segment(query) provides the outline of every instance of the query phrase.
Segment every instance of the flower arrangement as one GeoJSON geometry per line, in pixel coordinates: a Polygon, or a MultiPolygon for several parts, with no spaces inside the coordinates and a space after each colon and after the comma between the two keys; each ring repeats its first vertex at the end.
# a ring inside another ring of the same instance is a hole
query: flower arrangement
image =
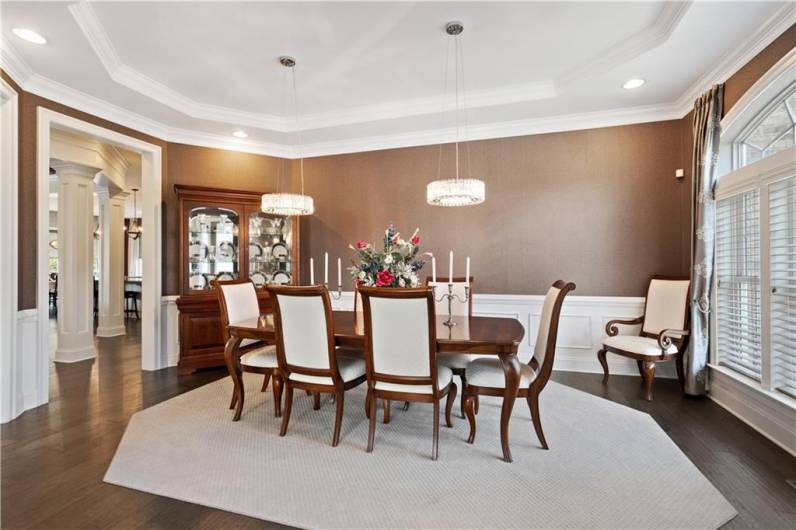
{"type": "Polygon", "coordinates": [[[430,256],[430,253],[419,254],[420,236],[417,228],[409,240],[404,240],[391,223],[385,231],[383,250],[378,250],[373,245],[362,240],[357,241],[356,246],[348,245],[357,253],[360,263],[352,266],[349,270],[357,286],[398,287],[417,287],[419,281],[417,273],[425,264],[422,256],[430,256]]]}

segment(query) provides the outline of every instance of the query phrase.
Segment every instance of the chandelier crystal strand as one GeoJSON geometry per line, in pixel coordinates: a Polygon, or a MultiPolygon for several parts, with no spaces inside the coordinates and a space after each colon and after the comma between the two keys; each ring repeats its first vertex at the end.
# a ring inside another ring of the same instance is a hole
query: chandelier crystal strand
{"type": "Polygon", "coordinates": [[[300,172],[301,190],[300,194],[280,192],[262,195],[261,202],[261,210],[266,213],[285,216],[302,215],[310,215],[314,213],[314,202],[312,198],[304,194],[303,150],[301,143],[301,132],[298,119],[299,114],[295,73],[295,60],[290,57],[280,57],[279,61],[285,67],[291,69],[293,96],[294,94],[294,115],[297,135],[300,160],[300,172]]]}
{"type": "MultiPolygon", "coordinates": [[[[483,203],[485,199],[485,185],[482,180],[470,178],[459,178],[459,141],[460,137],[459,76],[459,69],[461,64],[463,80],[463,61],[459,43],[459,36],[463,31],[463,25],[459,22],[449,22],[446,27],[446,32],[455,38],[455,59],[454,63],[456,71],[456,103],[455,176],[450,179],[440,179],[430,182],[427,186],[427,203],[431,205],[449,207],[467,206],[483,203]]],[[[469,158],[469,145],[468,147],[468,160],[469,158]]],[[[447,67],[445,75],[447,76],[447,67]]]]}

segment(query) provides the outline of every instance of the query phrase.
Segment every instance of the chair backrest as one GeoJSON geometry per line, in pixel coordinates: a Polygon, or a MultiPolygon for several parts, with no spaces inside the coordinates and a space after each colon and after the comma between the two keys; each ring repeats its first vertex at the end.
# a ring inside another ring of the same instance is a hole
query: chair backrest
{"type": "Polygon", "coordinates": [[[225,341],[229,338],[227,328],[230,324],[253,318],[258,318],[260,314],[259,303],[254,283],[250,280],[237,279],[224,281],[214,280],[213,285],[217,293],[219,302],[223,336],[225,341]]]}
{"type": "Polygon", "coordinates": [[[544,386],[549,378],[552,371],[555,355],[560,314],[564,299],[569,292],[573,291],[576,287],[574,283],[557,280],[549,289],[544,299],[534,352],[531,362],[538,374],[533,383],[544,386]]]}
{"type": "Polygon", "coordinates": [[[278,364],[287,378],[291,372],[315,376],[330,377],[336,381],[341,381],[336,361],[331,303],[326,286],[287,286],[267,285],[266,287],[273,300],[278,364]]]}
{"type": "Polygon", "coordinates": [[[641,332],[642,335],[656,337],[665,329],[685,329],[687,324],[690,282],[687,278],[669,278],[656,276],[652,278],[648,287],[644,315],[644,320],[641,332]]]}
{"type": "Polygon", "coordinates": [[[452,282],[452,293],[458,298],[454,298],[451,303],[451,314],[455,316],[463,316],[468,317],[472,315],[472,300],[474,282],[472,275],[468,278],[462,277],[455,277],[451,279],[447,277],[438,277],[436,282],[432,281],[432,277],[426,277],[426,285],[430,287],[436,287],[435,294],[436,313],[442,315],[448,315],[448,303],[447,299],[438,300],[444,295],[448,293],[448,284],[452,282]],[[466,294],[465,286],[469,286],[469,300],[466,294]]]}
{"type": "Polygon", "coordinates": [[[435,395],[437,391],[436,336],[436,322],[433,299],[430,287],[409,289],[361,287],[360,292],[363,300],[365,327],[365,353],[369,384],[379,381],[402,384],[432,385],[435,395]]]}

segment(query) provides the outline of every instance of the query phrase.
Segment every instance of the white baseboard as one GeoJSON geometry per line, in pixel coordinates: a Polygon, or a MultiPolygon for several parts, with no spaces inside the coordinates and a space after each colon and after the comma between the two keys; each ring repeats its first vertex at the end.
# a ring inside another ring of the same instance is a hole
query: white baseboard
{"type": "Polygon", "coordinates": [[[166,359],[166,367],[172,367],[178,365],[179,355],[179,313],[176,301],[179,297],[175,295],[161,296],[161,347],[164,349],[162,357],[166,359]]]}
{"type": "MultiPolygon", "coordinates": [[[[604,328],[608,321],[617,318],[632,318],[643,314],[644,297],[637,297],[568,296],[563,305],[559,326],[558,345],[554,367],[555,370],[594,373],[603,373],[596,354],[605,335],[604,328]]],[[[473,315],[516,318],[523,324],[526,334],[520,346],[519,355],[521,361],[529,362],[536,338],[544,295],[510,295],[476,294],[473,300],[473,315]]],[[[635,360],[607,354],[610,374],[638,376],[638,368],[635,360]]],[[[340,310],[353,310],[353,292],[344,292],[339,300],[332,300],[334,308],[340,310]]],[[[677,375],[672,362],[658,364],[656,377],[673,378],[677,375]]],[[[637,331],[637,327],[627,327],[629,332],[637,331]]]]}
{"type": "Polygon", "coordinates": [[[789,399],[784,395],[780,398],[774,396],[743,381],[742,376],[737,376],[720,368],[712,370],[709,397],[731,413],[792,455],[796,457],[796,409],[786,403],[789,399]]]}
{"type": "Polygon", "coordinates": [[[93,345],[89,348],[65,349],[60,348],[56,349],[54,361],[58,363],[71,363],[80,362],[96,358],[97,355],[95,347],[93,345]]]}

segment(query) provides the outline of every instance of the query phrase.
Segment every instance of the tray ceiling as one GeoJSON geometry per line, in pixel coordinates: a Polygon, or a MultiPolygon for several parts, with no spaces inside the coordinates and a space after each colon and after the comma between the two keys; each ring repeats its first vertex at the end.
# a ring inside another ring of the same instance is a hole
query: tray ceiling
{"type": "Polygon", "coordinates": [[[27,90],[172,141],[296,157],[297,133],[293,120],[285,116],[282,91],[283,71],[276,58],[284,53],[296,57],[302,136],[307,154],[315,155],[434,143],[453,139],[452,97],[443,98],[443,73],[448,36],[442,31],[447,20],[463,20],[468,138],[487,138],[677,118],[687,113],[695,97],[711,83],[721,81],[790,25],[794,18],[794,4],[747,2],[659,2],[613,3],[609,2],[311,3],[105,2],[54,3],[3,2],[2,7],[3,67],[27,90]],[[35,29],[49,40],[43,47],[18,40],[10,30],[16,27],[35,29]],[[621,85],[632,76],[647,79],[643,87],[628,92],[621,85]],[[232,138],[234,130],[246,130],[248,139],[232,138]]]}

